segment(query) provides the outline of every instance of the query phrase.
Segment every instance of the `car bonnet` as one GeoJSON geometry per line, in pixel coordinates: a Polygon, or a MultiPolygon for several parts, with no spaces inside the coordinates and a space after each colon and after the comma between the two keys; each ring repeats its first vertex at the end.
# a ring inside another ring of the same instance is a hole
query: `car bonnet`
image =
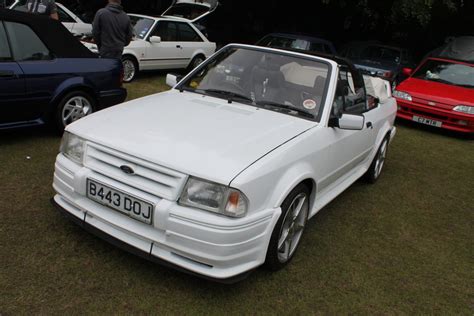
{"type": "Polygon", "coordinates": [[[83,119],[69,126],[67,130],[91,141],[147,161],[191,175],[227,185],[241,171],[271,151],[315,126],[317,122],[237,103],[228,104],[226,100],[204,96],[189,92],[180,93],[175,90],[168,92],[143,98],[104,110],[83,119]]]}

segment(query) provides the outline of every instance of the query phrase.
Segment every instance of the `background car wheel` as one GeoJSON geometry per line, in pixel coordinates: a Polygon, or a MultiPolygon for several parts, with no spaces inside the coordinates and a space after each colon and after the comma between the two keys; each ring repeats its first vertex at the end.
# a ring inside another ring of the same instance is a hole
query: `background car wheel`
{"type": "Polygon", "coordinates": [[[134,58],[126,56],[122,60],[123,67],[124,71],[124,77],[123,82],[128,83],[134,80],[137,74],[138,70],[138,65],[134,58]]]}
{"type": "Polygon", "coordinates": [[[192,70],[201,64],[205,60],[204,56],[200,55],[198,55],[193,58],[188,67],[188,71],[190,71],[192,70]]]}
{"type": "Polygon", "coordinates": [[[374,159],[372,162],[370,167],[365,176],[366,180],[370,183],[375,183],[378,179],[379,178],[383,168],[388,148],[388,145],[389,141],[387,136],[382,142],[374,159]]]}
{"type": "Polygon", "coordinates": [[[95,103],[93,98],[88,94],[84,92],[80,91],[76,91],[68,94],[62,99],[57,108],[56,113],[56,126],[59,132],[62,132],[66,126],[90,114],[94,111],[95,103]]]}
{"type": "Polygon", "coordinates": [[[280,269],[287,265],[292,259],[301,240],[308,217],[309,211],[309,205],[310,191],[304,184],[300,184],[291,192],[282,204],[282,213],[273,231],[267,253],[265,265],[270,269],[275,271],[280,269]]]}

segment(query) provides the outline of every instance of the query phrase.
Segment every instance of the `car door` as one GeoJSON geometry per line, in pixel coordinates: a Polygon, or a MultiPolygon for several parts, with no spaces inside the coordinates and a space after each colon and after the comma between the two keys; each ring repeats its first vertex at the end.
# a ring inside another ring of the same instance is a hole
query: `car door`
{"type": "Polygon", "coordinates": [[[362,76],[355,70],[351,70],[347,67],[341,66],[339,70],[339,74],[335,98],[333,104],[332,116],[337,117],[344,113],[355,115],[363,115],[366,119],[362,130],[345,130],[340,128],[328,127],[330,130],[328,134],[333,144],[330,150],[332,167],[333,172],[329,178],[331,182],[342,181],[351,175],[366,162],[373,150],[376,136],[375,115],[374,111],[368,111],[368,106],[366,98],[366,91],[362,76]]]}
{"type": "Polygon", "coordinates": [[[27,120],[23,113],[23,104],[25,93],[25,82],[23,72],[18,64],[14,61],[9,44],[3,22],[0,21],[0,125],[27,120]]]}
{"type": "Polygon", "coordinates": [[[163,69],[184,68],[187,60],[184,56],[182,45],[178,38],[178,29],[177,22],[160,20],[155,26],[154,30],[150,33],[149,37],[157,36],[161,38],[161,43],[153,43],[148,40],[147,44],[146,57],[141,60],[146,69],[163,69]]]}
{"type": "Polygon", "coordinates": [[[183,67],[186,67],[189,63],[197,50],[203,49],[203,40],[201,37],[193,28],[189,23],[181,22],[177,22],[179,39],[181,43],[182,56],[187,59],[183,61],[183,67]]]}
{"type": "Polygon", "coordinates": [[[5,29],[8,36],[11,49],[14,59],[24,73],[25,89],[21,104],[18,108],[21,108],[22,116],[25,120],[35,120],[41,118],[43,114],[51,101],[52,95],[56,88],[64,79],[60,65],[56,62],[46,46],[38,36],[28,25],[14,22],[4,22],[5,29]]]}

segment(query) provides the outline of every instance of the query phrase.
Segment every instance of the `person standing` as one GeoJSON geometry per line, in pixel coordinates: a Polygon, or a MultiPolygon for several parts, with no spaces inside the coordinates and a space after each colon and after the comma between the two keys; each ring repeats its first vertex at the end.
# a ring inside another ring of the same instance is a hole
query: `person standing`
{"type": "Polygon", "coordinates": [[[131,24],[129,16],[124,12],[121,4],[121,0],[109,0],[107,6],[99,10],[96,14],[93,23],[93,29],[92,33],[99,50],[99,55],[104,58],[112,58],[121,59],[124,47],[128,45],[131,41],[133,36],[133,28],[131,24]]]}
{"type": "Polygon", "coordinates": [[[56,3],[55,4],[55,0],[27,0],[26,5],[27,10],[29,13],[42,15],[46,15],[53,19],[58,20],[59,20],[56,3]]]}

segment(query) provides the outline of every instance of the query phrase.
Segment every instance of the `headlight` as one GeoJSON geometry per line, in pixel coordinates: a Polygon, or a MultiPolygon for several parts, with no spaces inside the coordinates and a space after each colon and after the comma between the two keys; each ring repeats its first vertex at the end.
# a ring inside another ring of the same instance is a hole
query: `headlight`
{"type": "Polygon", "coordinates": [[[405,92],[400,91],[396,90],[393,91],[393,96],[404,100],[411,101],[412,101],[412,99],[411,95],[405,92]]]}
{"type": "Polygon", "coordinates": [[[77,163],[82,165],[83,161],[85,141],[81,138],[75,135],[68,132],[65,132],[63,136],[60,148],[60,152],[70,159],[77,163]]]}
{"type": "Polygon", "coordinates": [[[243,193],[235,189],[215,183],[190,177],[180,197],[179,202],[182,205],[193,207],[233,217],[244,217],[247,213],[248,201],[243,193]]]}
{"type": "Polygon", "coordinates": [[[474,115],[474,108],[473,106],[459,105],[452,109],[455,111],[469,114],[474,115]]]}

